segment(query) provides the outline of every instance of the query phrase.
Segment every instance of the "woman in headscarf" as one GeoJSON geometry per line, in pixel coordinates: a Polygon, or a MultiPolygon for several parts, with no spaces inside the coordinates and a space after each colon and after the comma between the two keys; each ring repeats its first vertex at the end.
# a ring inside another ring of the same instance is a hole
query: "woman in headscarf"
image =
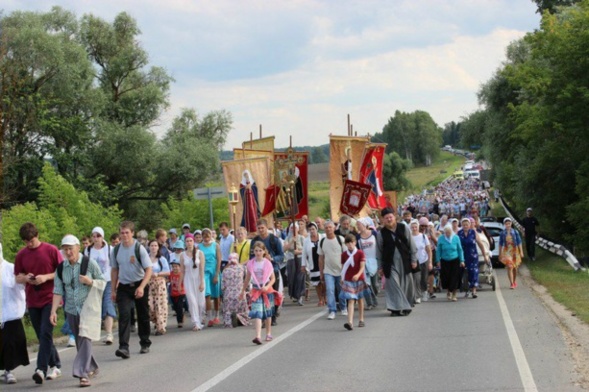
{"type": "MultiPolygon", "coordinates": [[[[470,290],[473,299],[477,298],[477,290],[479,283],[478,279],[479,275],[478,260],[477,245],[482,249],[484,246],[479,237],[474,227],[474,220],[471,218],[462,218],[462,226],[457,235],[459,237],[463,251],[465,264],[468,274],[469,291],[466,292],[465,297],[468,297],[470,290]]],[[[488,257],[485,253],[484,258],[485,262],[488,261],[488,257]]]]}
{"type": "MultiPolygon", "coordinates": [[[[419,230],[419,222],[417,219],[413,219],[410,224],[411,233],[417,249],[417,258],[420,265],[420,270],[413,273],[413,276],[415,288],[415,302],[419,304],[422,300],[426,302],[428,298],[427,293],[427,281],[428,273],[432,268],[432,254],[430,242],[425,233],[421,233],[419,230]]],[[[419,219],[428,219],[423,217],[419,219]]]]}
{"type": "Polygon", "coordinates": [[[366,303],[366,309],[368,310],[372,309],[378,305],[377,299],[378,289],[377,277],[378,263],[376,257],[376,234],[369,228],[374,225],[372,219],[368,217],[364,217],[355,222],[359,232],[357,243],[357,247],[364,252],[366,259],[366,264],[365,269],[366,277],[365,281],[368,286],[368,291],[364,296],[366,303]]]}
{"type": "Polygon", "coordinates": [[[444,228],[443,235],[438,238],[438,244],[436,250],[436,262],[440,262],[441,268],[441,273],[442,287],[447,289],[447,299],[453,301],[457,301],[456,292],[459,286],[460,280],[460,267],[464,267],[464,255],[460,240],[454,233],[452,225],[448,224],[444,228]]]}
{"type": "Polygon", "coordinates": [[[309,235],[305,240],[303,244],[303,250],[301,268],[309,272],[311,284],[316,288],[318,299],[319,299],[318,306],[326,306],[326,299],[325,286],[321,283],[319,265],[319,256],[317,252],[320,240],[324,236],[318,232],[318,227],[316,223],[312,222],[307,227],[309,235]]]}
{"type": "Polygon", "coordinates": [[[3,259],[2,245],[0,243],[0,305],[2,308],[0,322],[0,370],[5,370],[1,377],[2,381],[7,384],[13,384],[17,382],[16,377],[10,372],[19,366],[26,366],[30,364],[27,348],[26,336],[22,321],[25,311],[26,306],[25,301],[25,285],[16,283],[14,272],[14,265],[3,259]]]}
{"type": "Polygon", "coordinates": [[[161,246],[157,240],[153,239],[148,244],[149,255],[152,265],[152,273],[149,285],[149,298],[150,321],[153,322],[156,328],[155,336],[160,336],[166,333],[168,310],[168,297],[166,285],[167,278],[170,274],[170,269],[167,259],[161,255],[161,246]]]}
{"type": "Polygon", "coordinates": [[[287,251],[293,256],[287,262],[288,289],[290,298],[294,301],[299,303],[297,304],[302,307],[304,303],[305,287],[305,278],[306,272],[303,271],[301,267],[301,256],[303,252],[303,247],[304,237],[298,233],[299,227],[297,223],[290,224],[289,233],[283,248],[285,252],[287,251]]]}
{"type": "Polygon", "coordinates": [[[518,286],[516,280],[517,274],[517,270],[524,255],[521,238],[517,230],[512,227],[512,222],[511,218],[507,217],[504,220],[505,229],[500,233],[499,244],[500,247],[499,252],[499,260],[504,264],[507,269],[508,276],[510,283],[510,289],[514,289],[518,286]]]}

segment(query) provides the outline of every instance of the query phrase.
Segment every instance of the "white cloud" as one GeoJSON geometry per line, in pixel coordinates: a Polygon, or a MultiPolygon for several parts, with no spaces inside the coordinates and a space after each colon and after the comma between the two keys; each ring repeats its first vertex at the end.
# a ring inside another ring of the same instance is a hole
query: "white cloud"
{"type": "Polygon", "coordinates": [[[227,109],[233,113],[235,130],[230,133],[226,148],[237,146],[253,132],[257,137],[259,124],[263,124],[266,136],[274,132],[279,146],[286,146],[290,134],[297,145],[317,145],[327,143],[329,132],[346,133],[346,113],[351,113],[356,130],[373,133],[380,131],[396,110],[406,111],[425,110],[441,125],[461,117],[477,108],[476,91],[492,74],[504,58],[504,50],[509,42],[520,37],[537,26],[539,18],[532,1],[492,0],[455,0],[451,1],[407,0],[375,0],[351,1],[303,0],[280,2],[268,0],[249,0],[245,2],[230,0],[111,0],[97,1],[83,0],[25,1],[7,0],[3,4],[5,14],[17,9],[46,11],[55,3],[78,14],[91,13],[111,21],[119,12],[126,11],[136,18],[143,33],[140,40],[150,55],[151,64],[165,67],[176,79],[171,92],[171,109],[162,116],[159,132],[163,131],[182,107],[194,107],[202,113],[212,110],[227,109]]]}

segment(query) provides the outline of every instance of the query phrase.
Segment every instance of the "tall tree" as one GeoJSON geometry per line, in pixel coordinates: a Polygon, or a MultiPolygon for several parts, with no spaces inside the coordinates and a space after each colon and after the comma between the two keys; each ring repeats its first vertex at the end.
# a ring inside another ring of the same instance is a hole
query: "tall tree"
{"type": "Polygon", "coordinates": [[[392,153],[385,154],[383,162],[383,173],[384,189],[388,190],[401,191],[411,189],[411,182],[406,177],[406,172],[414,166],[411,161],[407,159],[403,159],[399,154],[393,151],[392,153]]]}

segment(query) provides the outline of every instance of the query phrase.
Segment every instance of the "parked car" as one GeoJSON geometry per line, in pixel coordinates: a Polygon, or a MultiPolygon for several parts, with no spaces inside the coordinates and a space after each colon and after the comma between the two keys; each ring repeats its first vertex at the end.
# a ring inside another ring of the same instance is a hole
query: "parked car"
{"type": "Polygon", "coordinates": [[[504,228],[503,223],[490,221],[484,221],[480,223],[486,228],[488,233],[493,239],[495,243],[495,247],[492,252],[491,258],[492,264],[494,268],[501,267],[502,269],[503,265],[499,260],[498,255],[499,257],[499,237],[501,232],[504,228]]]}

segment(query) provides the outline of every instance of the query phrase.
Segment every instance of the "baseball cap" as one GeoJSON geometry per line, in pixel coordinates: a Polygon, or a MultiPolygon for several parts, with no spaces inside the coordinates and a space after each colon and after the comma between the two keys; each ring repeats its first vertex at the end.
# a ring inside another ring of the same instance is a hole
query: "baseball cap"
{"type": "Polygon", "coordinates": [[[79,239],[73,235],[69,234],[65,236],[64,236],[61,242],[61,246],[78,245],[80,245],[79,239]]]}
{"type": "Polygon", "coordinates": [[[506,217],[505,219],[504,217],[503,223],[507,222],[508,221],[512,222],[512,219],[510,217],[506,217]]]}
{"type": "Polygon", "coordinates": [[[175,228],[171,228],[169,231],[169,234],[177,234],[177,230],[175,228]]]}
{"type": "Polygon", "coordinates": [[[190,225],[189,223],[185,223],[182,225],[182,229],[186,228],[190,229],[190,225]]]}
{"type": "Polygon", "coordinates": [[[92,234],[97,233],[95,234],[99,234],[102,237],[104,237],[104,230],[100,227],[96,227],[92,229],[92,234]]]}
{"type": "Polygon", "coordinates": [[[185,245],[183,241],[181,240],[177,240],[174,244],[174,249],[185,249],[185,245]]]}
{"type": "Polygon", "coordinates": [[[202,231],[198,229],[194,231],[193,235],[197,235],[198,234],[202,235],[202,231]]]}

